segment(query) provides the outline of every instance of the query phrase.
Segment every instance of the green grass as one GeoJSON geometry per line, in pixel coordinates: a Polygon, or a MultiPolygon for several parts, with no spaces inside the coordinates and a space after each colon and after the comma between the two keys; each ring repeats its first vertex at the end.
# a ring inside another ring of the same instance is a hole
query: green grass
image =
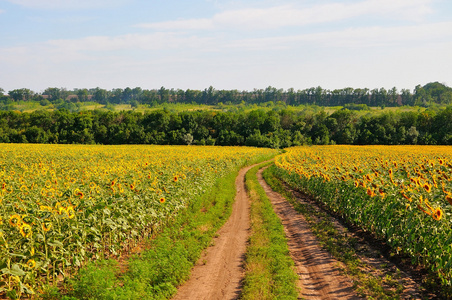
{"type": "Polygon", "coordinates": [[[296,285],[297,276],[294,270],[294,263],[290,256],[282,223],[275,213],[269,200],[264,191],[257,181],[256,171],[263,166],[261,165],[251,169],[246,175],[246,185],[249,195],[251,203],[250,213],[251,219],[251,235],[247,249],[245,266],[246,272],[242,295],[242,299],[257,299],[261,300],[270,299],[297,299],[298,295],[298,291],[296,285]]]}
{"type": "MultiPolygon", "coordinates": [[[[45,299],[61,299],[65,300],[78,299],[170,299],[177,291],[177,286],[189,278],[191,269],[199,258],[203,249],[207,248],[210,244],[217,231],[225,222],[229,218],[236,192],[235,181],[239,169],[219,179],[211,190],[193,200],[187,208],[158,233],[156,237],[143,245],[144,251],[124,262],[119,262],[113,259],[95,261],[89,263],[79,271],[77,275],[63,284],[59,289],[50,286],[41,298],[45,299]]],[[[267,160],[271,157],[262,157],[259,161],[267,160]]]]}
{"type": "Polygon", "coordinates": [[[284,187],[282,181],[275,176],[275,166],[273,165],[263,172],[263,176],[267,183],[271,186],[273,190],[281,194],[292,204],[296,211],[302,214],[308,222],[311,229],[318,239],[321,245],[337,259],[345,264],[345,268],[344,272],[353,279],[355,289],[359,295],[373,299],[400,299],[403,287],[397,279],[399,275],[398,270],[393,274],[381,274],[381,272],[376,272],[374,267],[366,266],[359,258],[355,248],[356,240],[345,232],[341,233],[336,228],[329,217],[325,212],[315,209],[311,206],[298,201],[291,192],[284,187]]]}

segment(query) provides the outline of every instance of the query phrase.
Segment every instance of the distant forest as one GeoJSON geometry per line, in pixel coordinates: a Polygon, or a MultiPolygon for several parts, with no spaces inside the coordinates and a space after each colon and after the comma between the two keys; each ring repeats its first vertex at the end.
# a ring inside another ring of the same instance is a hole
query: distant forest
{"type": "Polygon", "coordinates": [[[325,90],[320,87],[298,91],[291,89],[286,91],[270,87],[264,90],[245,91],[229,90],[216,90],[211,87],[203,91],[191,90],[144,90],[137,88],[116,89],[109,91],[98,88],[92,90],[82,89],[72,91],[56,88],[48,88],[41,94],[36,94],[27,89],[9,90],[7,95],[0,88],[0,143],[120,144],[148,144],[250,146],[282,148],[298,145],[335,144],[370,145],[374,144],[395,145],[403,144],[442,145],[452,145],[452,89],[437,82],[415,87],[414,93],[403,89],[400,94],[395,88],[389,91],[382,89],[357,89],[325,90]],[[141,112],[132,110],[117,112],[109,110],[90,110],[74,111],[66,108],[82,102],[97,102],[106,106],[117,104],[130,104],[133,108],[141,104],[152,106],[168,103],[189,103],[213,105],[221,108],[222,103],[242,108],[244,104],[261,104],[253,109],[184,111],[180,112],[163,109],[141,112]],[[409,111],[387,112],[383,110],[377,114],[363,114],[356,111],[366,109],[370,106],[396,106],[411,105],[432,107],[440,105],[440,109],[413,109],[409,111]],[[15,110],[13,104],[19,101],[39,101],[42,106],[57,108],[52,110],[42,109],[27,113],[15,110]],[[321,111],[291,109],[290,105],[295,106],[312,104],[323,106],[343,106],[331,114],[321,111]]]}
{"type": "Polygon", "coordinates": [[[95,144],[183,144],[237,146],[251,146],[281,148],[298,145],[326,144],[342,144],[365,145],[379,144],[390,145],[408,144],[439,145],[452,145],[452,104],[445,108],[436,112],[432,110],[400,112],[386,112],[376,115],[363,115],[359,117],[357,112],[346,109],[340,109],[329,115],[325,112],[309,113],[287,109],[267,110],[261,108],[248,111],[214,111],[210,110],[196,111],[172,112],[168,110],[157,110],[145,112],[127,111],[118,112],[97,110],[76,112],[70,112],[64,109],[55,111],[39,110],[27,114],[15,111],[0,111],[0,143],[62,143],[95,144]]]}
{"type": "Polygon", "coordinates": [[[63,88],[47,88],[43,93],[36,93],[26,88],[12,90],[7,92],[0,88],[0,103],[5,109],[12,101],[40,101],[44,105],[65,102],[96,102],[100,104],[146,104],[151,106],[166,103],[190,103],[210,105],[227,104],[259,104],[267,102],[282,102],[288,105],[296,106],[300,105],[341,106],[348,104],[358,104],[370,106],[385,106],[390,107],[407,105],[408,106],[427,106],[433,104],[452,104],[452,88],[438,82],[432,82],[423,86],[417,85],[412,93],[408,88],[398,91],[395,87],[389,90],[382,88],[378,89],[358,88],[347,88],[331,90],[315,87],[297,91],[292,88],[287,90],[279,89],[270,86],[265,89],[255,89],[251,91],[227,90],[217,90],[211,86],[203,90],[194,90],[168,89],[164,88],[148,90],[139,88],[141,87],[109,90],[100,88],[67,90],[63,88]]]}

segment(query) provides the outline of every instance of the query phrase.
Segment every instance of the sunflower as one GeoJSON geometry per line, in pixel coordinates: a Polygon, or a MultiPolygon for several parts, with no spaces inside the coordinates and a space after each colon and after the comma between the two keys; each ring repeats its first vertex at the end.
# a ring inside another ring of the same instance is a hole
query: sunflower
{"type": "Polygon", "coordinates": [[[66,211],[67,214],[69,219],[73,219],[75,216],[75,212],[73,207],[71,206],[69,206],[66,211]]]}
{"type": "Polygon", "coordinates": [[[419,185],[420,187],[421,183],[419,178],[416,178],[416,182],[415,182],[418,187],[419,185]]]}
{"type": "Polygon", "coordinates": [[[368,188],[367,190],[367,194],[371,197],[375,196],[376,195],[372,189],[368,188]]]}
{"type": "Polygon", "coordinates": [[[432,186],[430,184],[426,183],[423,185],[423,187],[429,194],[431,192],[432,188],[432,186]]]}
{"type": "Polygon", "coordinates": [[[27,238],[31,236],[32,232],[32,230],[31,226],[25,223],[20,227],[20,233],[21,233],[23,237],[27,238]]]}
{"type": "Polygon", "coordinates": [[[432,215],[433,219],[437,220],[437,221],[441,220],[443,213],[441,209],[440,208],[436,208],[433,214],[432,215]]]}
{"type": "Polygon", "coordinates": [[[79,197],[79,199],[83,199],[84,197],[84,196],[83,192],[77,189],[76,188],[75,196],[79,197]]]}
{"type": "Polygon", "coordinates": [[[31,260],[28,260],[26,264],[28,268],[32,269],[35,268],[36,264],[36,263],[33,259],[29,259],[31,260]]]}
{"type": "Polygon", "coordinates": [[[61,205],[58,209],[58,214],[61,215],[64,213],[68,214],[67,213],[67,210],[62,206],[61,205]]]}
{"type": "Polygon", "coordinates": [[[16,226],[20,226],[20,224],[22,221],[22,220],[20,215],[14,214],[16,215],[12,215],[9,219],[9,224],[14,227],[16,226]]]}
{"type": "Polygon", "coordinates": [[[44,232],[46,232],[50,231],[52,227],[52,223],[48,221],[46,221],[42,223],[42,228],[44,232]]]}
{"type": "Polygon", "coordinates": [[[176,182],[178,181],[178,176],[177,175],[175,176],[174,177],[173,179],[175,183],[176,182]]]}
{"type": "Polygon", "coordinates": [[[159,200],[160,203],[165,203],[166,199],[163,197],[162,196],[159,200]]]}
{"type": "Polygon", "coordinates": [[[452,195],[448,194],[446,197],[446,200],[450,203],[448,204],[452,205],[452,195]]]}

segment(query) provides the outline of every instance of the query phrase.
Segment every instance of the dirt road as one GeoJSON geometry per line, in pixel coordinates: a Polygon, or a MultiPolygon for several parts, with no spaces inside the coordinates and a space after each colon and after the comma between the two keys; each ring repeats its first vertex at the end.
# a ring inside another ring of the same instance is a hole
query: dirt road
{"type": "Polygon", "coordinates": [[[254,166],[250,166],[240,170],[235,183],[237,192],[233,206],[230,218],[218,232],[218,238],[214,238],[214,245],[210,247],[197,264],[192,271],[190,279],[179,288],[174,300],[191,299],[201,300],[206,299],[212,300],[219,299],[225,300],[232,299],[237,299],[240,294],[241,286],[241,281],[244,276],[243,264],[247,241],[249,236],[250,221],[249,216],[249,202],[245,187],[245,173],[254,166]]]}
{"type": "MultiPolygon", "coordinates": [[[[242,169],[236,179],[236,185],[237,193],[230,218],[218,232],[218,237],[214,239],[214,245],[208,249],[193,269],[190,279],[180,287],[177,294],[173,299],[177,300],[186,299],[207,299],[212,300],[219,299],[226,300],[239,298],[241,289],[241,282],[244,276],[244,271],[243,267],[250,226],[249,213],[249,200],[245,188],[245,174],[252,166],[242,169]]],[[[262,168],[258,173],[258,180],[272,203],[275,211],[280,217],[285,228],[290,252],[296,266],[296,271],[299,277],[300,298],[314,300],[323,299],[348,300],[361,299],[353,289],[353,282],[340,272],[342,263],[337,261],[325,250],[321,246],[312,232],[303,216],[295,211],[291,205],[279,194],[272,190],[262,177],[262,168]]],[[[412,279],[402,273],[400,279],[406,289],[400,298],[404,299],[421,299],[412,279]]],[[[375,258],[362,257],[362,261],[370,265],[385,265],[391,268],[396,268],[387,260],[375,258]]]]}
{"type": "MultiPolygon", "coordinates": [[[[214,241],[214,246],[210,247],[194,268],[190,279],[179,288],[174,300],[191,299],[237,299],[240,295],[241,284],[244,274],[243,265],[250,225],[249,216],[249,200],[246,193],[244,176],[251,166],[241,170],[236,179],[236,185],[237,193],[231,216],[227,223],[218,231],[218,237],[214,241]]],[[[354,294],[351,282],[341,274],[336,261],[318,245],[317,241],[300,214],[296,213],[292,206],[278,194],[273,192],[262,178],[262,169],[258,174],[258,178],[272,202],[276,211],[283,219],[284,225],[290,238],[289,245],[300,278],[299,285],[301,292],[300,296],[306,299],[361,299],[354,294]]]]}
{"type": "Polygon", "coordinates": [[[258,180],[272,203],[275,211],[282,220],[288,239],[289,250],[296,265],[296,270],[299,277],[298,285],[301,290],[300,296],[304,298],[313,300],[322,299],[362,299],[354,293],[353,284],[347,277],[341,275],[339,265],[341,264],[333,258],[330,254],[319,245],[316,238],[309,228],[303,216],[295,211],[291,205],[279,194],[273,191],[262,177],[263,168],[258,173],[258,180]]]}

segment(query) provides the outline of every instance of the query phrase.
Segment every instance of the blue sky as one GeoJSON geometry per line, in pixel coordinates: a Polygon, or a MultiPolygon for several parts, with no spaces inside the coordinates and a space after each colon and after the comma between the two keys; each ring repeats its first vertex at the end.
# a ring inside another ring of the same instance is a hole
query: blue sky
{"type": "Polygon", "coordinates": [[[436,81],[452,86],[452,1],[448,0],[260,0],[164,0],[0,0],[0,87],[6,91],[18,88],[29,88],[36,92],[41,92],[48,87],[79,88],[101,87],[107,89],[131,87],[158,88],[204,89],[211,85],[217,89],[253,90],[269,86],[300,89],[319,86],[328,89],[351,87],[414,89],[416,85],[436,81]]]}

